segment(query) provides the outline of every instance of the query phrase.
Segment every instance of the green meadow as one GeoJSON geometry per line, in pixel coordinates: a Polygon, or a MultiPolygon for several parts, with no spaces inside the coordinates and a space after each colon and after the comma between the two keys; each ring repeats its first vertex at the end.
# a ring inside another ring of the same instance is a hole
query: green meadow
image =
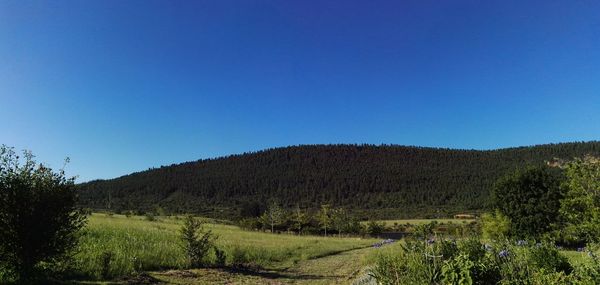
{"type": "MultiPolygon", "coordinates": [[[[87,227],[75,257],[77,270],[81,278],[91,280],[116,279],[142,272],[181,269],[187,267],[187,261],[180,242],[178,231],[182,223],[181,217],[161,217],[154,221],[147,221],[144,217],[136,216],[110,215],[95,213],[89,217],[87,227]]],[[[227,265],[243,264],[254,269],[267,270],[284,270],[308,260],[325,257],[370,246],[378,240],[373,239],[308,236],[289,234],[275,234],[243,230],[236,226],[223,224],[207,223],[206,227],[219,237],[215,245],[225,251],[227,256],[227,265]]]]}

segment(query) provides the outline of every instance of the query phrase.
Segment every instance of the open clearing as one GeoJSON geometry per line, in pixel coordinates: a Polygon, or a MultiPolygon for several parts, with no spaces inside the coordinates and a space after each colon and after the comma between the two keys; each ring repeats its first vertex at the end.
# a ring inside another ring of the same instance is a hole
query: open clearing
{"type": "MultiPolygon", "coordinates": [[[[186,260],[179,242],[178,231],[181,225],[181,219],[173,217],[163,217],[156,221],[149,221],[137,216],[128,217],[117,215],[93,214],[89,219],[86,232],[75,260],[85,280],[100,280],[104,279],[100,274],[106,266],[105,257],[110,256],[108,271],[110,278],[120,279],[146,272],[151,272],[146,283],[154,283],[159,280],[166,283],[183,284],[238,283],[256,283],[252,280],[261,280],[278,283],[319,283],[324,284],[335,283],[353,276],[362,266],[361,258],[371,245],[378,240],[374,239],[301,236],[290,234],[275,234],[243,230],[236,226],[220,224],[207,224],[206,227],[212,230],[219,237],[216,244],[226,252],[228,257],[228,265],[232,263],[233,255],[241,256],[252,265],[253,270],[234,270],[229,266],[225,269],[215,269],[183,270],[186,266],[186,260]]],[[[133,283],[140,281],[134,278],[133,283]]]]}

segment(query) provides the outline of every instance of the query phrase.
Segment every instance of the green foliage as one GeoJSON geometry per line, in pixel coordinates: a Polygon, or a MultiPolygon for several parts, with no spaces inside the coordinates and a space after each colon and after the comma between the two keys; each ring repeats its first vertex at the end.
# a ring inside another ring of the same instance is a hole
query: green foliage
{"type": "Polygon", "coordinates": [[[600,264],[593,254],[591,259],[576,266],[572,264],[551,244],[534,244],[523,241],[515,242],[506,241],[485,245],[475,239],[469,239],[456,242],[440,240],[433,242],[416,241],[408,242],[397,252],[390,250],[383,252],[379,252],[370,273],[381,284],[467,284],[494,285],[498,284],[531,285],[562,284],[598,284],[600,264]]]}
{"type": "Polygon", "coordinates": [[[101,269],[100,273],[102,278],[104,279],[108,279],[112,276],[111,271],[111,266],[113,262],[114,258],[114,253],[110,251],[107,251],[103,252],[100,258],[101,258],[101,269]]]}
{"type": "Polygon", "coordinates": [[[367,224],[367,233],[372,236],[375,237],[380,235],[385,229],[385,224],[383,223],[372,220],[367,224]]]}
{"type": "Polygon", "coordinates": [[[150,212],[147,212],[145,215],[145,219],[148,221],[156,221],[156,217],[155,217],[154,213],[150,212]]]}
{"type": "Polygon", "coordinates": [[[600,241],[600,160],[592,157],[586,157],[583,159],[577,159],[567,164],[565,170],[567,180],[563,183],[563,187],[567,190],[565,197],[561,202],[560,212],[563,224],[563,228],[559,231],[560,235],[560,239],[566,243],[577,244],[600,241]]]}
{"type": "Polygon", "coordinates": [[[500,240],[508,237],[509,232],[511,228],[511,222],[509,218],[501,213],[498,209],[493,213],[487,213],[483,214],[481,218],[482,226],[482,237],[485,239],[496,240],[500,240]]]}
{"type": "Polygon", "coordinates": [[[475,266],[475,263],[468,258],[470,257],[464,254],[460,254],[455,258],[450,260],[445,263],[442,268],[442,272],[443,280],[444,284],[453,285],[472,285],[473,283],[472,273],[471,272],[475,266]]]}
{"type": "Polygon", "coordinates": [[[221,267],[226,265],[227,255],[225,251],[217,247],[214,247],[215,259],[215,265],[220,266],[222,266],[221,267]]]}
{"type": "Polygon", "coordinates": [[[568,258],[559,252],[554,245],[546,243],[540,243],[530,249],[529,254],[530,254],[529,259],[530,263],[534,265],[537,269],[542,269],[548,272],[562,272],[568,274],[572,272],[573,268],[569,262],[568,258]]]}
{"type": "Polygon", "coordinates": [[[511,229],[509,233],[513,236],[523,238],[536,238],[551,230],[551,225],[556,222],[559,214],[560,202],[564,195],[560,187],[561,177],[547,167],[530,167],[523,170],[519,170],[502,178],[496,183],[493,194],[494,207],[510,220],[511,229]]]}
{"type": "Polygon", "coordinates": [[[361,219],[372,219],[416,217],[447,215],[465,211],[482,210],[487,206],[490,190],[497,179],[513,169],[527,165],[540,165],[555,157],[567,159],[588,154],[600,154],[600,142],[546,145],[485,151],[442,149],[388,145],[321,145],[286,147],[214,159],[203,160],[161,167],[109,180],[93,181],[80,185],[82,206],[97,209],[105,209],[110,192],[113,208],[151,211],[158,203],[168,211],[234,219],[243,213],[244,217],[256,217],[263,213],[269,198],[277,198],[284,209],[292,209],[298,204],[312,211],[317,211],[321,204],[327,203],[350,210],[361,219]]]}
{"type": "Polygon", "coordinates": [[[346,230],[350,221],[350,218],[346,210],[340,207],[340,208],[333,209],[331,212],[331,216],[332,228],[336,230],[338,232],[338,236],[340,236],[342,232],[346,230]]]}
{"type": "Polygon", "coordinates": [[[322,204],[321,207],[320,211],[319,211],[317,216],[319,224],[324,231],[324,235],[327,236],[327,229],[331,227],[332,219],[331,215],[332,215],[330,207],[328,204],[322,204]]]}
{"type": "Polygon", "coordinates": [[[285,216],[285,212],[281,207],[277,201],[273,200],[272,200],[269,205],[267,209],[260,218],[264,225],[269,225],[273,234],[274,231],[274,227],[280,224],[284,221],[285,216]]]}
{"type": "Polygon", "coordinates": [[[0,146],[0,257],[0,269],[7,278],[12,278],[21,283],[28,282],[44,269],[60,268],[59,264],[67,262],[72,249],[76,246],[80,235],[80,230],[85,224],[85,216],[76,209],[76,191],[73,184],[74,178],[66,178],[63,170],[55,172],[41,164],[37,164],[31,152],[24,152],[24,159],[20,160],[11,147],[0,146]]]}
{"type": "Polygon", "coordinates": [[[180,236],[183,243],[183,247],[190,265],[194,268],[196,268],[204,265],[210,249],[214,248],[214,242],[217,237],[209,230],[204,230],[204,223],[199,219],[195,218],[192,216],[187,216],[181,229],[180,230],[180,236]]]}
{"type": "Polygon", "coordinates": [[[424,240],[428,238],[434,234],[434,230],[438,224],[436,221],[434,221],[424,224],[420,224],[416,225],[413,231],[413,234],[415,238],[422,240],[424,240]]]}
{"type": "Polygon", "coordinates": [[[293,211],[291,219],[293,224],[292,223],[292,228],[298,232],[299,233],[301,233],[304,226],[308,224],[310,221],[310,217],[306,212],[301,209],[299,205],[297,205],[295,210],[293,211]]]}

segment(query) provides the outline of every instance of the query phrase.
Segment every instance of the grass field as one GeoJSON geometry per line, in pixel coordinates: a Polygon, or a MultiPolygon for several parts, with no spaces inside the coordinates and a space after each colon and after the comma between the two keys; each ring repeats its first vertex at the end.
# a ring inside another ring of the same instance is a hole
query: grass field
{"type": "MultiPolygon", "coordinates": [[[[105,277],[114,278],[142,272],[185,268],[187,264],[178,239],[178,230],[181,225],[181,219],[165,217],[155,221],[148,221],[141,217],[133,216],[128,218],[120,215],[109,216],[102,214],[92,214],[88,220],[87,233],[83,238],[76,259],[77,267],[83,278],[99,280],[105,277]]],[[[366,247],[374,243],[375,239],[319,237],[282,234],[274,234],[241,230],[237,226],[217,224],[206,224],[218,237],[217,246],[226,251],[229,264],[233,258],[244,260],[263,270],[286,270],[305,261],[366,247]]]]}

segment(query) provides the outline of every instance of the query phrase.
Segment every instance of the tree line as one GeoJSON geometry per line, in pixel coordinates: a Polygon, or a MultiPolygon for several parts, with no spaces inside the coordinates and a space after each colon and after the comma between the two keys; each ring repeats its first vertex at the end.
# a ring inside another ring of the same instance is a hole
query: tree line
{"type": "Polygon", "coordinates": [[[362,218],[398,218],[447,216],[457,212],[478,212],[489,207],[489,195],[496,180],[502,176],[526,165],[538,166],[588,154],[600,155],[600,142],[578,142],[482,151],[384,145],[310,145],[279,148],[213,159],[208,159],[156,168],[109,180],[97,180],[77,185],[82,207],[114,211],[132,210],[146,212],[158,207],[173,213],[194,213],[199,215],[230,219],[242,217],[248,204],[258,204],[256,211],[261,212],[267,207],[266,200],[276,198],[284,209],[291,210],[297,205],[303,208],[317,210],[323,204],[344,208],[362,218]]]}
{"type": "Polygon", "coordinates": [[[315,213],[297,206],[289,210],[284,209],[279,202],[275,200],[271,200],[262,214],[256,217],[243,217],[238,223],[241,227],[250,230],[267,230],[272,233],[281,232],[285,232],[299,234],[309,234],[329,236],[330,235],[336,235],[339,237],[347,235],[364,236],[368,235],[373,236],[377,236],[385,230],[384,224],[376,221],[370,221],[364,224],[354,215],[342,207],[333,208],[328,204],[323,204],[315,213]]]}

